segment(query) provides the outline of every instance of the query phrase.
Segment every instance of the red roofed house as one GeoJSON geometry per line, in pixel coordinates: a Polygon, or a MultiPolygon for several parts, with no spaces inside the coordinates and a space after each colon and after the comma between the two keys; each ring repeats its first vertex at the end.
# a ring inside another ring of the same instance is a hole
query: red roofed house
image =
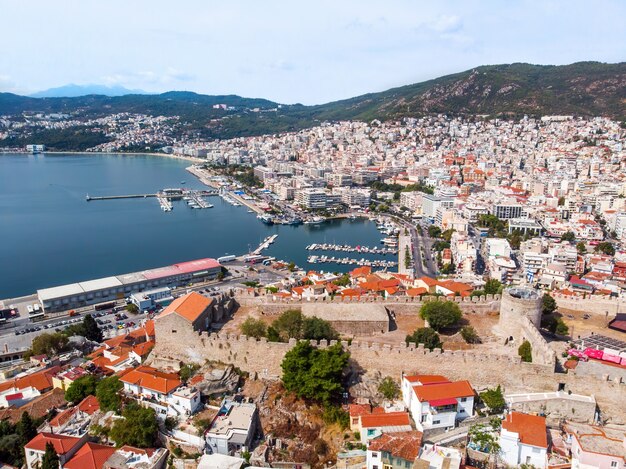
{"type": "Polygon", "coordinates": [[[429,375],[409,376],[403,375],[401,388],[404,402],[415,422],[418,430],[423,431],[427,429],[438,428],[450,429],[455,427],[457,422],[465,419],[473,415],[473,408],[475,392],[468,381],[449,382],[445,377],[437,375],[429,375]]]}
{"type": "Polygon", "coordinates": [[[63,465],[63,469],[102,469],[110,456],[116,452],[116,448],[114,447],[88,442],[78,450],[72,458],[63,465]]]}
{"type": "Polygon", "coordinates": [[[86,431],[83,436],[79,438],[70,436],[53,434],[53,433],[42,432],[37,435],[30,441],[24,447],[26,458],[26,462],[28,469],[35,469],[41,465],[41,461],[45,452],[45,447],[48,442],[52,443],[56,452],[59,457],[60,468],[85,444],[89,437],[89,435],[86,431]]]}
{"type": "Polygon", "coordinates": [[[408,412],[391,412],[387,413],[375,413],[362,415],[358,416],[359,423],[353,427],[360,433],[361,443],[368,445],[370,440],[376,438],[385,433],[406,432],[411,431],[412,429],[408,412]]]}
{"type": "Polygon", "coordinates": [[[164,418],[170,413],[176,415],[183,414],[190,415],[196,412],[201,404],[199,391],[183,386],[178,374],[162,372],[154,368],[146,366],[140,366],[134,369],[126,371],[120,376],[120,380],[124,385],[124,392],[138,397],[155,409],[157,416],[164,418]]]}
{"type": "Polygon", "coordinates": [[[535,416],[518,412],[510,412],[502,422],[499,443],[501,447],[501,455],[504,461],[510,466],[527,465],[540,469],[546,467],[547,463],[547,451],[548,447],[546,423],[544,417],[535,416]]]}
{"type": "Polygon", "coordinates": [[[422,442],[422,432],[416,431],[409,431],[405,432],[386,433],[370,441],[367,453],[367,465],[368,469],[393,467],[412,468],[419,454],[422,442]]]}

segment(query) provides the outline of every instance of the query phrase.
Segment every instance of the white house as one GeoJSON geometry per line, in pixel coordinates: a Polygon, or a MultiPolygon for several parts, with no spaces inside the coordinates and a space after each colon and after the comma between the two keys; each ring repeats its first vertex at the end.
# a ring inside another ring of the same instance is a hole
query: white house
{"type": "Polygon", "coordinates": [[[218,414],[205,434],[206,442],[212,453],[217,453],[225,455],[235,455],[241,451],[249,448],[256,431],[257,418],[257,409],[255,404],[237,403],[226,399],[223,403],[218,414]]]}
{"type": "Polygon", "coordinates": [[[547,450],[548,448],[545,418],[518,412],[510,412],[502,422],[499,441],[501,448],[501,457],[508,465],[515,466],[523,464],[530,465],[538,469],[547,467],[547,450]]]}
{"type": "Polygon", "coordinates": [[[438,428],[450,429],[455,427],[457,422],[465,419],[473,415],[474,398],[475,392],[468,381],[451,382],[441,375],[426,375],[402,376],[402,394],[404,403],[409,410],[418,430],[423,431],[427,429],[438,428]]]}
{"type": "Polygon", "coordinates": [[[40,467],[46,448],[47,442],[52,444],[59,458],[60,465],[62,466],[88,441],[89,435],[86,431],[82,437],[77,437],[43,432],[38,434],[24,446],[24,450],[26,458],[26,464],[29,469],[34,469],[40,467]]]}
{"type": "Polygon", "coordinates": [[[164,418],[168,415],[190,415],[196,412],[201,406],[200,391],[183,386],[177,374],[162,372],[154,368],[146,366],[140,366],[124,373],[120,378],[126,393],[135,396],[155,409],[158,416],[164,418]]]}

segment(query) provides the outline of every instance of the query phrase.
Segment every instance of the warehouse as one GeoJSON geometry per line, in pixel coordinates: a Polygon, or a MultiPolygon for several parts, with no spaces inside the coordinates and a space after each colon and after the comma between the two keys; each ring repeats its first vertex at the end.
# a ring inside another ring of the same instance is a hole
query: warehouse
{"type": "Polygon", "coordinates": [[[166,286],[172,288],[195,282],[204,281],[216,278],[223,268],[215,259],[205,258],[154,269],[108,277],[44,289],[37,291],[38,298],[46,312],[60,311],[125,298],[134,293],[166,286]]]}

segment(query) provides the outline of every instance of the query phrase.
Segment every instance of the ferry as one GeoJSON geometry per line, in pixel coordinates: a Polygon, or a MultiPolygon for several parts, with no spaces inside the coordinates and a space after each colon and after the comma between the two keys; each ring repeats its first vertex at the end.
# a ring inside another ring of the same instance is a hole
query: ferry
{"type": "Polygon", "coordinates": [[[273,221],[271,216],[269,215],[258,215],[257,218],[258,219],[262,221],[264,223],[269,225],[273,225],[273,221]]]}

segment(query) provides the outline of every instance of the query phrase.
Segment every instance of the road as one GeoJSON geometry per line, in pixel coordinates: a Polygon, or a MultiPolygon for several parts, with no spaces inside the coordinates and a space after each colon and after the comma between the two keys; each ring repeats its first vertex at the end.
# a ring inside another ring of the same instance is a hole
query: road
{"type": "Polygon", "coordinates": [[[432,241],[428,236],[420,235],[414,224],[397,216],[392,215],[391,218],[402,227],[407,229],[411,237],[414,263],[415,278],[425,276],[432,277],[436,276],[438,271],[432,255],[432,241]],[[422,256],[422,250],[419,248],[423,246],[424,256],[422,256]]]}

